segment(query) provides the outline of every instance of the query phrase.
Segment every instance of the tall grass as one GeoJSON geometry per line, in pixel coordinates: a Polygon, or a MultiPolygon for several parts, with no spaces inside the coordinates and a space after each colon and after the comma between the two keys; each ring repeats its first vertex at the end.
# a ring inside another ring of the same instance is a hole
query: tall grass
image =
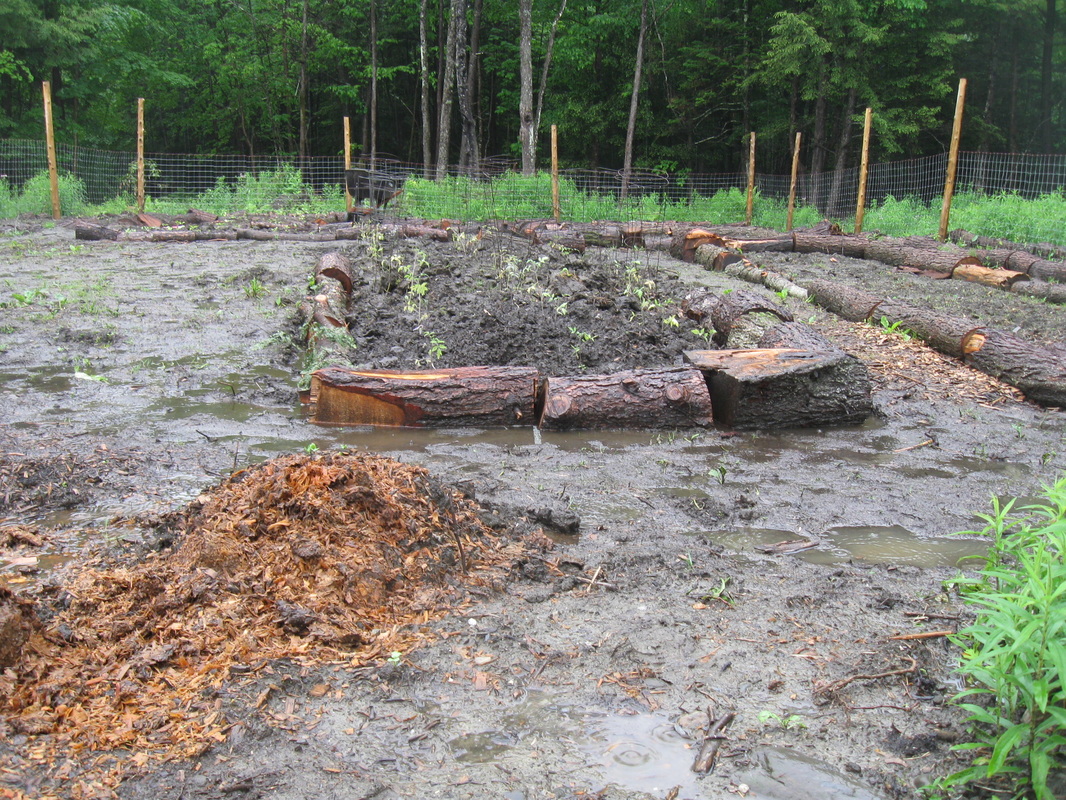
{"type": "Polygon", "coordinates": [[[993,515],[982,515],[994,543],[978,578],[958,581],[963,599],[976,611],[976,620],[952,638],[963,650],[959,669],[968,686],[955,700],[969,715],[971,741],[956,748],[975,753],[972,765],[938,783],[941,790],[976,782],[992,782],[995,789],[1006,789],[1015,798],[1034,797],[1038,800],[1054,800],[1056,795],[1050,779],[1066,772],[1066,475],[1046,491],[1044,502],[1014,511],[1014,500],[1004,506],[995,503],[993,515]]]}
{"type": "MultiPolygon", "coordinates": [[[[51,186],[48,171],[40,171],[25,183],[20,191],[15,190],[5,180],[0,180],[0,218],[12,218],[24,214],[52,214],[51,186]]],[[[75,215],[85,213],[87,208],[85,187],[81,180],[67,173],[58,175],[58,183],[61,213],[65,215],[75,215]]]]}

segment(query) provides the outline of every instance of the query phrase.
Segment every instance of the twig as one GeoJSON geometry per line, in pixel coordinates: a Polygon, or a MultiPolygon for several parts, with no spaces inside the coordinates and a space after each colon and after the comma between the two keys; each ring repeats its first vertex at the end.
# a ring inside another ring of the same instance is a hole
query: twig
{"type": "Polygon", "coordinates": [[[721,732],[735,719],[735,712],[730,712],[717,719],[713,718],[710,705],[707,709],[708,723],[708,730],[699,753],[691,768],[694,773],[706,774],[713,770],[715,760],[722,743],[726,738],[721,732]]]}
{"type": "Polygon", "coordinates": [[[893,450],[892,453],[900,453],[916,449],[936,443],[936,439],[928,439],[918,444],[917,444],[893,450]]]}
{"type": "Polygon", "coordinates": [[[590,580],[588,580],[588,585],[585,591],[585,594],[589,594],[596,582],[602,570],[602,565],[596,567],[596,569],[590,580]]]}
{"type": "Polygon", "coordinates": [[[904,611],[903,615],[907,617],[916,618],[949,620],[956,621],[960,619],[960,615],[939,614],[923,612],[914,612],[904,611]]]}
{"type": "Polygon", "coordinates": [[[888,637],[891,640],[915,640],[937,638],[952,635],[956,631],[948,630],[939,630],[937,631],[926,631],[888,637]]]}
{"type": "Polygon", "coordinates": [[[815,687],[814,694],[821,694],[838,691],[852,682],[858,680],[874,680],[899,675],[913,673],[917,671],[917,663],[915,659],[907,657],[902,657],[906,660],[910,662],[910,666],[904,669],[895,670],[872,674],[859,674],[840,679],[821,686],[815,687]]]}

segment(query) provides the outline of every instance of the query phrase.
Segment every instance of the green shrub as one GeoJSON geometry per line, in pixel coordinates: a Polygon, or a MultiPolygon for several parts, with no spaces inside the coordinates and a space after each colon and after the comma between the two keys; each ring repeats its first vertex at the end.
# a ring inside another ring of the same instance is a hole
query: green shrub
{"type": "Polygon", "coordinates": [[[1045,492],[1046,501],[1014,512],[1014,500],[1003,506],[995,502],[993,515],[982,515],[994,543],[978,578],[958,581],[964,601],[976,610],[976,620],[952,638],[963,650],[959,672],[966,678],[967,688],[956,697],[960,707],[968,711],[973,740],[956,748],[975,752],[976,758],[969,767],[939,782],[941,789],[976,781],[1006,783],[1014,798],[1034,797],[1038,800],[1055,800],[1048,776],[1066,770],[1066,508],[1066,475],[1045,492]]]}
{"type": "MultiPolygon", "coordinates": [[[[9,187],[0,191],[0,209],[9,209],[15,213],[4,212],[3,216],[16,216],[20,214],[52,214],[51,187],[48,170],[37,173],[26,182],[17,198],[9,187]]],[[[61,213],[65,215],[76,215],[84,212],[86,208],[86,191],[82,181],[69,173],[61,173],[58,178],[61,213]]]]}

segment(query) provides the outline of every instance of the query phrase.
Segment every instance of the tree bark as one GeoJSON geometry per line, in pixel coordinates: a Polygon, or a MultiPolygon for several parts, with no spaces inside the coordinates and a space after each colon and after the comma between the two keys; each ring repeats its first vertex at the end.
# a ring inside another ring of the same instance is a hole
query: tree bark
{"type": "Polygon", "coordinates": [[[738,429],[768,429],[860,424],[873,412],[869,375],[863,362],[836,349],[826,351],[789,348],[760,349],[685,351],[685,361],[697,367],[707,375],[716,422],[738,429]]]}
{"type": "Polygon", "coordinates": [[[446,176],[450,146],[452,92],[455,81],[457,44],[455,11],[458,0],[451,0],[451,14],[448,25],[445,49],[446,53],[439,108],[437,157],[436,162],[436,173],[438,180],[446,176]]]}
{"type": "Polygon", "coordinates": [[[318,424],[342,425],[425,426],[431,424],[445,426],[503,426],[533,424],[534,400],[538,373],[534,368],[506,366],[495,367],[479,366],[416,372],[358,371],[337,367],[331,367],[316,371],[311,378],[311,419],[318,424]]]}
{"type": "Polygon", "coordinates": [[[423,178],[428,179],[431,173],[432,159],[432,131],[430,101],[428,53],[428,26],[427,22],[428,0],[420,0],[419,23],[419,47],[421,98],[423,171],[423,178]]]}
{"type": "Polygon", "coordinates": [[[519,137],[523,175],[533,175],[535,168],[535,151],[532,76],[532,0],[519,0],[518,9],[519,13],[520,33],[519,49],[520,61],[519,137]]]}
{"type": "Polygon", "coordinates": [[[455,16],[456,34],[456,84],[460,121],[460,144],[459,167],[469,174],[479,160],[479,152],[475,119],[473,109],[470,82],[470,60],[472,56],[468,41],[467,9],[468,5],[467,0],[453,0],[453,12],[455,16]]]}
{"type": "Polygon", "coordinates": [[[688,367],[671,367],[659,369],[632,370],[609,375],[549,378],[542,382],[543,409],[538,426],[546,430],[560,430],[580,428],[678,428],[711,425],[712,409],[707,385],[700,370],[688,367]]]}
{"type": "Polygon", "coordinates": [[[765,294],[745,289],[739,289],[723,295],[711,310],[711,321],[715,331],[714,340],[721,345],[729,342],[732,348],[743,346],[733,343],[734,333],[740,320],[752,314],[765,314],[779,321],[791,322],[792,316],[787,310],[768,299],[765,294]]]}
{"type": "Polygon", "coordinates": [[[647,26],[648,0],[643,0],[641,10],[630,106],[624,152],[624,159],[620,200],[624,202],[627,198],[629,182],[631,174],[634,139],[642,75],[644,44],[647,26]]]}

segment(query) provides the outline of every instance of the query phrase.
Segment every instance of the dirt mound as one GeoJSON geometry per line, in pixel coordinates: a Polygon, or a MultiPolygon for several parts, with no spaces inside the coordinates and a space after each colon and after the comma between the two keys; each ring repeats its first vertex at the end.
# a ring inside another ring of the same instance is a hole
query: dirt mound
{"type": "Polygon", "coordinates": [[[168,519],[178,536],[178,548],[131,567],[83,570],[66,590],[66,608],[55,615],[44,634],[31,637],[18,664],[0,678],[1,707],[14,732],[40,737],[34,746],[43,763],[61,764],[60,753],[73,750],[132,750],[140,757],[190,757],[225,739],[228,725],[215,698],[223,685],[253,674],[271,659],[288,658],[301,662],[342,661],[355,665],[413,648],[427,635],[418,625],[463,605],[466,585],[492,583],[521,548],[500,542],[480,520],[477,504],[432,479],[425,469],[370,455],[285,456],[241,471],[168,519]]]}

